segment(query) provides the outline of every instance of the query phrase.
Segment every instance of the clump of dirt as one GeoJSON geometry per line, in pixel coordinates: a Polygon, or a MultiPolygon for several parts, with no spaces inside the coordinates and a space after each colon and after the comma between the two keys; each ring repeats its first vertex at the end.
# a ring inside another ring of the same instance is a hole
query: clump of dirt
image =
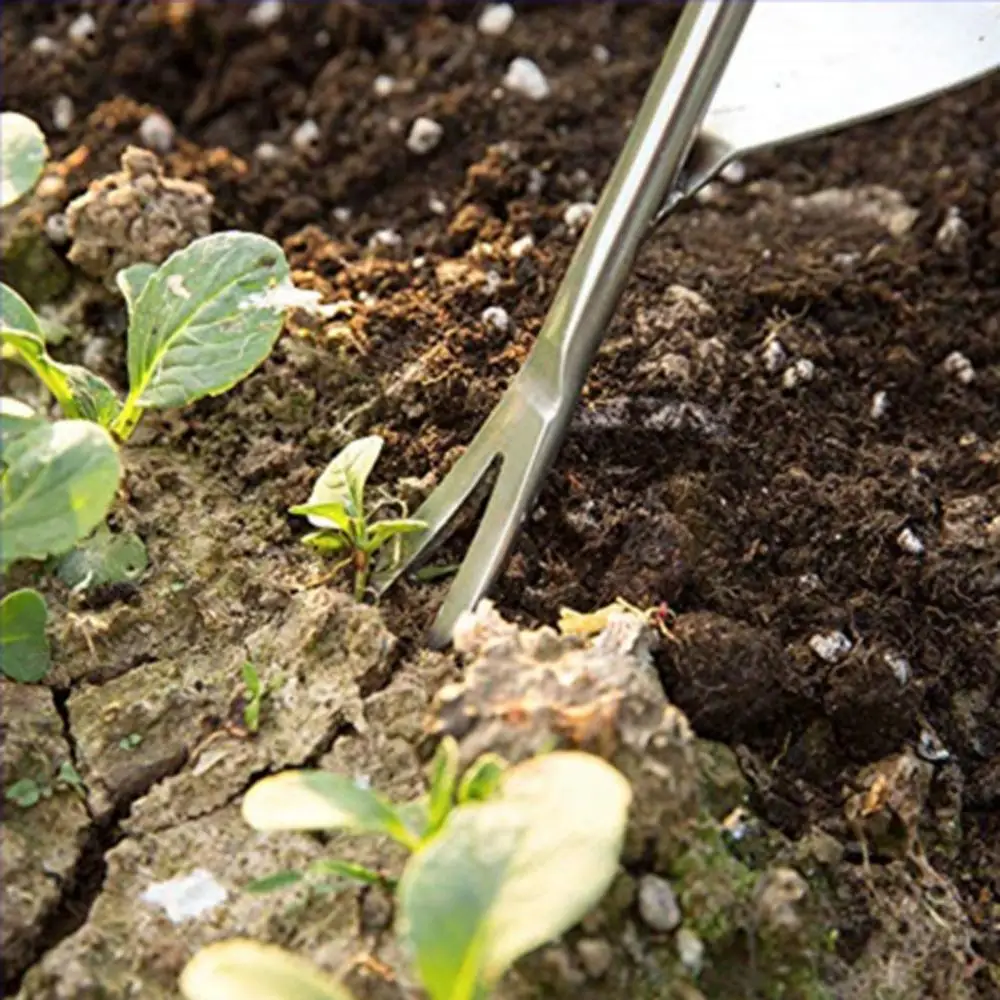
{"type": "Polygon", "coordinates": [[[210,232],[213,197],[202,184],[165,177],[159,159],[151,151],[129,146],[122,155],[120,172],[110,174],[92,183],[86,192],[69,204],[66,215],[69,236],[72,241],[67,258],[91,278],[112,280],[119,270],[139,262],[161,264],[172,253],[210,232]]]}

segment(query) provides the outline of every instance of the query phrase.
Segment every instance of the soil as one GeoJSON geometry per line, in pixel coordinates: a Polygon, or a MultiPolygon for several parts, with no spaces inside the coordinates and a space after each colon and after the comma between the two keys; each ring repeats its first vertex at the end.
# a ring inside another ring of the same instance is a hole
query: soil
{"type": "MultiPolygon", "coordinates": [[[[720,183],[668,221],[645,248],[590,378],[578,417],[494,598],[504,615],[522,624],[555,623],[561,606],[590,611],[621,597],[640,607],[666,605],[668,633],[654,657],[664,691],[701,737],[730,746],[742,766],[754,813],[792,842],[822,830],[847,850],[835,897],[836,956],[846,964],[911,950],[920,972],[899,995],[855,977],[852,996],[1000,997],[1000,216],[1000,78],[995,77],[889,119],[750,159],[741,183],[720,183]],[[897,803],[909,862],[894,862],[849,796],[918,785],[916,816],[897,803]],[[915,940],[930,871],[950,887],[939,939],[915,940]],[[972,379],[959,378],[955,351],[971,363],[972,379]]],[[[212,228],[258,230],[283,242],[300,285],[345,303],[340,320],[294,317],[269,361],[231,393],[178,413],[148,416],[127,450],[128,483],[111,525],[138,531],[150,549],[151,571],[138,590],[85,605],[45,578],[56,629],[53,697],[88,788],[92,835],[80,840],[77,870],[5,967],[14,991],[26,969],[78,929],[136,841],[121,842],[128,810],[186,765],[205,711],[165,696],[192,682],[190,663],[236,662],[247,637],[290,617],[322,564],[298,544],[304,525],[287,514],[338,448],[362,432],[387,438],[377,484],[417,504],[472,437],[530,348],[574,245],[564,209],[599,195],[677,14],[664,4],[525,4],[504,37],[478,35],[472,4],[287,3],[278,23],[261,32],[238,3],[8,3],[3,15],[4,108],[33,115],[51,138],[54,183],[19,216],[36,223],[112,172],[154,109],[176,125],[176,146],[162,157],[166,176],[202,184],[212,194],[212,228]],[[498,89],[511,57],[530,56],[548,76],[552,95],[539,103],[498,89]],[[111,709],[151,665],[165,697],[124,722],[111,709]],[[101,757],[152,719],[170,736],[131,765],[101,757]],[[422,114],[444,126],[440,144],[422,156],[407,150],[409,123],[422,114]],[[55,95],[71,97],[76,117],[63,134],[51,119],[55,95]],[[85,9],[96,19],[94,37],[70,42],[66,28],[85,9]],[[298,150],[291,136],[306,118],[318,123],[318,141],[298,150]],[[482,320],[487,306],[503,306],[513,322],[508,332],[482,320]],[[93,732],[94,698],[115,734],[93,732]],[[372,89],[380,73],[399,81],[387,98],[372,89]],[[39,33],[59,42],[52,55],[29,47],[39,33]],[[535,245],[518,256],[510,246],[530,234],[535,245]]],[[[75,291],[47,305],[74,330],[61,354],[96,356],[103,375],[124,380],[124,306],[99,283],[74,273],[75,291]]],[[[401,663],[413,664],[447,584],[400,584],[381,603],[395,652],[351,678],[362,701],[386,688],[401,663]]],[[[302,747],[254,756],[214,805],[226,810],[241,782],[268,769],[318,760],[364,721],[348,713],[302,747]]],[[[52,293],[27,277],[19,290],[40,306],[52,293]]],[[[42,258],[66,267],[66,246],[45,246],[42,258]]],[[[55,995],[36,981],[25,998],[55,995]]]]}

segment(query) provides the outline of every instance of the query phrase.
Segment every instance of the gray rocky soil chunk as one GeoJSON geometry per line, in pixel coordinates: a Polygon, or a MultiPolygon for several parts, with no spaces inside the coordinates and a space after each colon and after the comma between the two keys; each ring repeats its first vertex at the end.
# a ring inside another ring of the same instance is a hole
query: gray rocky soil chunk
{"type": "Polygon", "coordinates": [[[7,800],[4,804],[2,839],[2,957],[4,980],[18,976],[39,946],[46,920],[56,907],[79,862],[92,821],[78,792],[59,780],[60,769],[72,764],[71,751],[50,691],[46,688],[2,682],[0,688],[2,699],[2,731],[4,786],[7,800]],[[12,799],[20,786],[22,806],[12,799]],[[34,797],[30,782],[37,791],[37,801],[29,805],[34,797]]]}

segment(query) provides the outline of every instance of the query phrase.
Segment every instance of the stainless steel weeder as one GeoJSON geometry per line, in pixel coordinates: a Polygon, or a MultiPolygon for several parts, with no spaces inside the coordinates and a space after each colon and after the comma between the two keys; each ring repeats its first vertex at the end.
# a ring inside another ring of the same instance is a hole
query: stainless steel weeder
{"type": "Polygon", "coordinates": [[[481,599],[506,562],[517,534],[562,443],[588,371],[645,236],[657,222],[716,175],[731,160],[756,149],[838,128],[889,112],[980,77],[1000,66],[1000,3],[956,0],[938,4],[907,0],[700,0],[687,3],[593,216],[579,244],[528,359],[461,458],[413,516],[427,524],[425,531],[406,539],[397,561],[381,566],[373,584],[380,594],[405,570],[424,560],[490,469],[499,462],[497,479],[481,522],[431,631],[431,645],[446,646],[458,616],[481,599]]]}

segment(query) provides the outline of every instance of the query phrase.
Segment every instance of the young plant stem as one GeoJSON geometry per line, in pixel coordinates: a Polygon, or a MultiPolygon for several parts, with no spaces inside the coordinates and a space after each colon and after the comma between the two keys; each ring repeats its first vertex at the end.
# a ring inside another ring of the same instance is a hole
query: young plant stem
{"type": "Polygon", "coordinates": [[[126,400],[121,410],[112,423],[110,428],[113,434],[122,442],[126,442],[135,429],[144,412],[136,403],[131,394],[126,400]]]}

